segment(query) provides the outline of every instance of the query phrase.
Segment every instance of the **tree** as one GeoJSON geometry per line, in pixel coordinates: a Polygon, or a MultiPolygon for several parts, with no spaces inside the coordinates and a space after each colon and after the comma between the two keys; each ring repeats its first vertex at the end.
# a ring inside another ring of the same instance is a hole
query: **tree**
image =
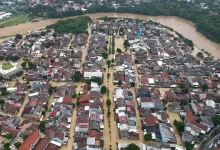
{"type": "Polygon", "coordinates": [[[23,75],[23,71],[20,71],[15,74],[18,76],[18,77],[23,75]]]}
{"type": "Polygon", "coordinates": [[[140,150],[140,149],[136,144],[132,143],[130,144],[126,147],[125,148],[121,148],[121,150],[140,150]]]}
{"type": "Polygon", "coordinates": [[[16,34],[15,37],[15,39],[22,39],[22,35],[18,34],[16,34]]]}
{"type": "Polygon", "coordinates": [[[199,123],[201,122],[201,119],[199,118],[195,121],[199,123]]]}
{"type": "Polygon", "coordinates": [[[23,138],[23,140],[26,140],[28,136],[29,135],[24,135],[23,138]]]}
{"type": "Polygon", "coordinates": [[[81,79],[82,75],[80,71],[76,71],[72,77],[72,80],[75,82],[79,82],[81,79]]]}
{"type": "Polygon", "coordinates": [[[124,43],[123,44],[125,48],[129,47],[130,45],[128,41],[129,40],[124,40],[124,43]]]}
{"type": "Polygon", "coordinates": [[[202,86],[201,84],[201,90],[204,92],[208,90],[208,85],[207,84],[203,84],[202,86]]]}
{"type": "Polygon", "coordinates": [[[4,144],[3,149],[4,150],[10,150],[10,142],[9,144],[8,142],[4,144]]]}
{"type": "Polygon", "coordinates": [[[91,77],[90,81],[93,82],[95,82],[99,84],[100,86],[103,82],[103,78],[99,77],[91,77]]]}
{"type": "Polygon", "coordinates": [[[3,105],[5,102],[5,100],[1,99],[0,100],[0,105],[3,105]]]}
{"type": "Polygon", "coordinates": [[[72,98],[77,98],[77,95],[75,91],[72,95],[72,98]]]}
{"type": "Polygon", "coordinates": [[[102,56],[105,60],[106,59],[108,58],[108,53],[104,52],[103,51],[102,56]]]}
{"type": "Polygon", "coordinates": [[[107,60],[106,62],[109,67],[111,64],[111,60],[107,60]]]}
{"type": "Polygon", "coordinates": [[[39,128],[41,132],[44,132],[45,130],[45,124],[46,123],[42,122],[39,124],[39,128]]]}
{"type": "Polygon", "coordinates": [[[130,86],[133,87],[135,87],[135,82],[130,82],[130,86]]]}
{"type": "Polygon", "coordinates": [[[109,79],[111,74],[109,73],[107,73],[107,78],[109,79]]]}
{"type": "Polygon", "coordinates": [[[180,121],[174,120],[174,124],[178,132],[180,132],[180,133],[184,131],[185,125],[182,121],[180,121]]]}
{"type": "Polygon", "coordinates": [[[54,89],[54,87],[50,85],[48,89],[49,96],[50,95],[53,93],[54,89]]]}
{"type": "Polygon", "coordinates": [[[152,140],[152,134],[150,133],[148,133],[144,135],[145,142],[146,141],[152,140]]]}
{"type": "Polygon", "coordinates": [[[185,142],[184,145],[186,149],[187,150],[192,150],[194,148],[194,144],[192,144],[189,142],[185,142]]]}
{"type": "Polygon", "coordinates": [[[187,105],[188,103],[188,101],[186,100],[180,100],[180,105],[187,105]]]}
{"type": "Polygon", "coordinates": [[[118,48],[117,47],[117,52],[120,53],[122,53],[122,50],[118,48]]]}
{"type": "Polygon", "coordinates": [[[220,115],[214,115],[216,116],[212,117],[212,120],[215,125],[220,125],[220,115]]]}
{"type": "Polygon", "coordinates": [[[108,107],[111,105],[111,100],[109,99],[107,99],[106,103],[108,107]]]}
{"type": "Polygon", "coordinates": [[[31,69],[36,69],[37,67],[37,65],[29,61],[28,62],[28,68],[31,69]]]}
{"type": "Polygon", "coordinates": [[[19,142],[17,142],[13,145],[18,149],[20,147],[21,143],[19,142]]]}
{"type": "Polygon", "coordinates": [[[118,82],[118,85],[122,85],[122,81],[120,79],[118,82]]]}
{"type": "Polygon", "coordinates": [[[106,93],[107,89],[105,86],[102,86],[101,89],[101,93],[104,94],[106,93]]]}
{"type": "Polygon", "coordinates": [[[186,88],[186,85],[184,83],[180,83],[179,86],[180,89],[182,90],[186,88]]]}
{"type": "Polygon", "coordinates": [[[199,52],[195,55],[199,58],[204,58],[204,56],[202,52],[199,52]]]}

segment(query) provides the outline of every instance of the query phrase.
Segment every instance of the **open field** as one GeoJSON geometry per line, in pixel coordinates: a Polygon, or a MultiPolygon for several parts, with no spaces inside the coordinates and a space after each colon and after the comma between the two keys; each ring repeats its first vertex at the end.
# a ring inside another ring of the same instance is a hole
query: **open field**
{"type": "Polygon", "coordinates": [[[2,22],[1,24],[0,22],[0,26],[9,26],[18,24],[23,23],[30,20],[30,18],[26,16],[22,15],[15,17],[7,21],[2,22]]]}

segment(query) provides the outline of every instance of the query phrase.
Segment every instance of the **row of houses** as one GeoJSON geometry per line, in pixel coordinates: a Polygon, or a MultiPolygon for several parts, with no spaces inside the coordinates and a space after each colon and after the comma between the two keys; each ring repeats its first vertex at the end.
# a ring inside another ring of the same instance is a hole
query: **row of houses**
{"type": "Polygon", "coordinates": [[[38,121],[42,121],[43,117],[42,113],[47,111],[44,106],[48,103],[49,97],[49,84],[41,82],[33,82],[32,85],[32,89],[30,93],[29,91],[28,97],[28,101],[24,108],[23,112],[22,113],[22,117],[26,119],[38,121]]]}
{"type": "Polygon", "coordinates": [[[139,133],[137,125],[136,111],[135,110],[139,108],[135,108],[135,105],[134,96],[130,88],[116,88],[114,94],[115,110],[115,120],[117,124],[119,134],[119,138],[123,139],[138,140],[139,138],[139,133]]]}
{"type": "MultiPolygon", "coordinates": [[[[104,128],[103,102],[101,91],[101,85],[96,82],[91,81],[91,84],[86,84],[81,87],[79,99],[79,104],[76,119],[75,134],[73,146],[73,149],[94,149],[101,150],[104,146],[103,136],[104,128]]],[[[102,51],[100,51],[106,44],[106,38],[104,34],[98,33],[92,33],[91,38],[89,41],[86,55],[83,68],[83,75],[84,79],[91,79],[95,77],[102,79],[103,75],[102,71],[104,66],[104,61],[102,57],[102,51]]]]}
{"type": "Polygon", "coordinates": [[[49,114],[46,113],[46,120],[44,121],[45,127],[44,135],[45,133],[45,135],[60,144],[58,146],[65,145],[69,142],[68,141],[70,133],[70,128],[72,120],[72,114],[74,107],[75,109],[75,104],[73,103],[72,94],[76,92],[76,90],[77,86],[72,84],[59,84],[56,86],[56,90],[52,97],[51,96],[52,100],[51,106],[47,106],[49,107],[49,114]]]}

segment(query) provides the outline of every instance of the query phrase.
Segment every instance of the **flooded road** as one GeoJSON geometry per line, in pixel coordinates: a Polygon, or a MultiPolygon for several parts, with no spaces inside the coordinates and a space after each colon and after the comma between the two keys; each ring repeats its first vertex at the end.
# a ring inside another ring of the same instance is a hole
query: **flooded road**
{"type": "MultiPolygon", "coordinates": [[[[181,34],[185,37],[193,41],[197,47],[198,46],[200,49],[204,49],[209,52],[216,58],[220,58],[220,44],[216,44],[216,43],[209,40],[204,36],[196,30],[195,25],[191,22],[177,17],[169,16],[149,16],[132,14],[124,13],[96,13],[94,14],[86,14],[89,16],[94,19],[95,18],[106,16],[109,16],[123,18],[131,18],[147,20],[151,20],[159,22],[162,24],[170,27],[181,34]]],[[[2,28],[0,28],[0,37],[2,36],[6,36],[18,34],[24,34],[28,32],[29,31],[37,30],[46,26],[50,24],[56,23],[57,21],[62,19],[46,19],[48,20],[41,20],[38,22],[28,22],[23,24],[19,24],[19,25],[2,28]]],[[[75,18],[73,17],[68,17],[71,18],[75,18]]],[[[68,18],[63,18],[63,19],[67,19],[68,18]]]]}

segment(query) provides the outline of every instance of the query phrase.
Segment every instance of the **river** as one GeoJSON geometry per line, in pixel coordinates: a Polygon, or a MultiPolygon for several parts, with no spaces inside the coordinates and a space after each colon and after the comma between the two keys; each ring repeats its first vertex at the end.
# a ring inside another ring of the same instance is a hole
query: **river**
{"type": "MultiPolygon", "coordinates": [[[[201,34],[200,32],[196,31],[195,25],[191,22],[177,17],[171,16],[149,16],[133,14],[125,13],[96,13],[94,14],[86,14],[89,16],[94,19],[99,17],[108,16],[123,18],[132,18],[145,20],[149,20],[149,19],[154,21],[159,22],[162,24],[170,27],[181,34],[185,37],[193,41],[195,45],[201,49],[204,49],[217,59],[220,59],[220,44],[211,41],[201,34]]],[[[45,20],[41,20],[38,22],[28,22],[23,24],[19,24],[19,25],[2,28],[0,28],[0,37],[2,36],[6,36],[18,34],[24,34],[28,32],[29,31],[37,30],[46,26],[50,24],[56,23],[57,21],[62,19],[49,19],[45,20]]],[[[68,17],[71,18],[75,18],[73,17],[68,17]]],[[[68,19],[66,18],[61,18],[64,19],[68,19]]]]}

